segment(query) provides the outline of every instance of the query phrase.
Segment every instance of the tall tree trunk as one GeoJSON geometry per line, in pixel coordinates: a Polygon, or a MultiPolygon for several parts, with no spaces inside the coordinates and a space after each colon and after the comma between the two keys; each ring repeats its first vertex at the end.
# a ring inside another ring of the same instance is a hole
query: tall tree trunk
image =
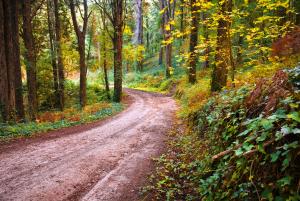
{"type": "MultiPolygon", "coordinates": [[[[163,40],[164,40],[165,34],[165,13],[163,13],[161,17],[161,22],[160,33],[162,38],[160,39],[163,40]]],[[[162,45],[160,46],[159,59],[159,65],[162,65],[163,64],[164,52],[165,47],[162,45]]],[[[159,1],[160,3],[160,10],[163,10],[165,6],[164,1],[165,0],[161,0],[159,1]]]]}
{"type": "Polygon", "coordinates": [[[164,51],[164,47],[162,46],[160,47],[159,58],[159,65],[162,65],[163,63],[164,51]]]}
{"type": "MultiPolygon", "coordinates": [[[[141,0],[136,0],[135,5],[135,12],[136,18],[135,22],[136,22],[134,35],[133,38],[133,43],[137,45],[138,46],[143,45],[143,1],[141,0]]],[[[142,60],[137,62],[137,69],[140,71],[144,70],[143,69],[143,62],[142,60]]]]}
{"type": "Polygon", "coordinates": [[[86,80],[87,68],[85,60],[85,38],[87,29],[88,17],[88,7],[87,0],[83,0],[83,7],[84,11],[83,16],[83,25],[82,29],[80,28],[77,20],[76,15],[74,0],[70,0],[70,7],[73,24],[75,32],[77,37],[78,45],[78,50],[80,58],[79,64],[80,68],[80,90],[79,92],[80,104],[82,108],[85,107],[86,103],[86,80]]]}
{"type": "Polygon", "coordinates": [[[64,96],[64,84],[65,78],[64,73],[64,69],[62,57],[61,38],[61,29],[59,13],[59,2],[58,0],[54,0],[54,4],[55,22],[55,26],[56,40],[55,45],[56,43],[57,57],[57,62],[59,86],[58,88],[59,94],[59,105],[61,110],[65,109],[64,108],[64,101],[65,103],[64,96]]]}
{"type": "Polygon", "coordinates": [[[294,3],[295,14],[296,12],[295,21],[296,25],[300,26],[300,2],[298,0],[294,0],[293,5],[294,3]]]}
{"type": "Polygon", "coordinates": [[[55,36],[54,25],[54,17],[53,10],[50,8],[54,7],[51,2],[52,2],[52,0],[48,0],[47,5],[48,23],[49,40],[50,44],[51,60],[53,75],[53,83],[55,99],[55,106],[56,108],[59,107],[59,91],[58,86],[59,88],[58,77],[58,72],[56,54],[55,36]]]}
{"type": "Polygon", "coordinates": [[[37,111],[37,104],[36,71],[36,53],[32,29],[32,22],[31,1],[29,0],[25,0],[23,3],[23,37],[25,48],[26,48],[25,53],[25,59],[27,76],[28,98],[29,113],[31,121],[36,119],[37,111]]]}
{"type": "Polygon", "coordinates": [[[114,30],[114,95],[113,100],[116,102],[120,102],[122,98],[122,59],[123,31],[123,0],[116,0],[116,4],[114,17],[115,21],[114,30]]]}
{"type": "MultiPolygon", "coordinates": [[[[203,26],[203,33],[205,40],[206,47],[204,52],[205,60],[203,66],[203,68],[208,68],[210,64],[209,63],[209,57],[210,49],[208,45],[209,39],[209,34],[208,27],[205,23],[203,26]]],[[[204,11],[202,14],[202,20],[203,22],[207,19],[207,15],[204,11]]]]}
{"type": "Polygon", "coordinates": [[[10,107],[8,93],[8,76],[6,60],[5,35],[5,29],[4,31],[5,25],[4,25],[6,18],[4,17],[6,17],[4,13],[4,1],[6,0],[0,0],[0,110],[2,117],[2,121],[7,121],[9,118],[9,114],[11,109],[10,107]]]}
{"type": "Polygon", "coordinates": [[[15,64],[14,41],[15,37],[12,35],[16,35],[12,22],[13,22],[15,11],[13,10],[13,6],[12,4],[17,2],[9,1],[4,1],[4,26],[5,36],[4,34],[5,48],[6,61],[7,71],[8,93],[8,120],[15,120],[16,96],[15,98],[16,93],[15,76],[16,67],[15,64]]]}
{"type": "Polygon", "coordinates": [[[21,73],[20,56],[19,34],[19,15],[17,1],[15,0],[11,0],[12,6],[13,19],[12,24],[13,30],[12,28],[14,34],[12,35],[14,43],[13,47],[14,47],[13,51],[14,55],[15,76],[15,85],[16,89],[15,93],[16,103],[16,112],[18,120],[23,120],[25,119],[25,115],[23,99],[23,94],[22,77],[21,73]]]}
{"type": "Polygon", "coordinates": [[[78,39],[78,48],[80,59],[79,65],[80,67],[80,103],[83,108],[86,104],[86,78],[87,70],[85,60],[85,38],[84,36],[80,36],[78,39]]]}
{"type": "Polygon", "coordinates": [[[112,99],[111,98],[110,95],[109,82],[108,77],[107,62],[107,54],[106,41],[104,37],[103,44],[103,71],[104,74],[105,88],[108,100],[112,99]]]}
{"type": "Polygon", "coordinates": [[[229,33],[230,25],[230,20],[229,16],[232,10],[232,1],[230,0],[222,3],[220,3],[220,14],[224,16],[225,17],[220,18],[218,22],[217,35],[217,43],[215,59],[216,64],[213,70],[211,87],[211,91],[213,92],[218,91],[222,89],[222,87],[226,86],[227,80],[228,70],[231,65],[230,52],[231,54],[230,41],[231,39],[228,34],[229,33]]]}
{"type": "MultiPolygon", "coordinates": [[[[150,37],[149,28],[150,30],[149,25],[149,19],[147,16],[146,21],[146,49],[147,51],[151,51],[150,48],[150,37]]],[[[151,53],[152,55],[152,52],[151,53]]]]}
{"type": "MultiPolygon", "coordinates": [[[[174,20],[174,14],[175,10],[176,2],[175,0],[171,2],[165,0],[161,0],[162,6],[162,8],[166,8],[166,10],[163,15],[164,17],[164,22],[167,27],[168,25],[168,29],[164,28],[165,41],[169,41],[171,37],[172,25],[170,22],[173,18],[174,20]]],[[[168,43],[166,46],[165,52],[166,60],[166,68],[165,72],[166,78],[170,78],[171,74],[170,75],[170,70],[172,66],[172,43],[168,43]]]]}
{"type": "Polygon", "coordinates": [[[196,5],[197,0],[192,0],[190,1],[191,7],[192,25],[190,36],[190,45],[189,49],[190,53],[188,71],[188,77],[189,83],[194,84],[196,81],[196,72],[197,58],[196,47],[198,43],[198,38],[199,20],[199,16],[198,9],[200,9],[196,5]]]}

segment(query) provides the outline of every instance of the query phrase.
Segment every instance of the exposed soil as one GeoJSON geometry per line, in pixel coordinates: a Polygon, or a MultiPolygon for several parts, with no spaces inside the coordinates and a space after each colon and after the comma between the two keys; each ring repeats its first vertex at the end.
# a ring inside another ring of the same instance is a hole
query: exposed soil
{"type": "Polygon", "coordinates": [[[153,164],[151,158],[157,156],[163,152],[165,145],[166,133],[171,128],[176,108],[175,101],[169,97],[156,94],[127,89],[126,91],[132,98],[132,103],[126,110],[111,118],[103,121],[91,124],[78,126],[49,133],[30,139],[23,139],[7,144],[1,144],[0,151],[0,200],[52,200],[80,200],[91,201],[95,200],[120,201],[133,201],[139,198],[138,189],[146,180],[147,176],[153,168],[153,164]]]}

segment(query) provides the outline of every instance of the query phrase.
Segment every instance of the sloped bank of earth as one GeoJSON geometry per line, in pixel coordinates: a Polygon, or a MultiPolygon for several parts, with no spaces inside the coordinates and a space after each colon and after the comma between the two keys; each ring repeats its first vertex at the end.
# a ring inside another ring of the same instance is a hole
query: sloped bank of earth
{"type": "Polygon", "coordinates": [[[152,200],[287,200],[299,200],[300,178],[299,170],[300,166],[300,109],[299,105],[300,91],[300,67],[287,71],[278,71],[273,78],[259,80],[255,86],[244,86],[236,90],[224,91],[219,94],[208,99],[202,108],[190,114],[188,118],[190,129],[188,133],[178,134],[170,144],[169,152],[158,159],[158,169],[151,179],[151,184],[145,188],[146,196],[150,194],[152,200]]]}

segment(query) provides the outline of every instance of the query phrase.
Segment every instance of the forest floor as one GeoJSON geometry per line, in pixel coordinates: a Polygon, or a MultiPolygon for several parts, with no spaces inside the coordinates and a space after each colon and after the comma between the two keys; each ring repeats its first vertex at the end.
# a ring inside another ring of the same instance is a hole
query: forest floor
{"type": "Polygon", "coordinates": [[[95,124],[78,126],[56,131],[31,139],[20,139],[24,142],[17,141],[6,144],[0,146],[0,200],[99,200],[118,201],[137,200],[139,196],[139,189],[147,180],[147,176],[154,168],[152,158],[160,155],[165,149],[166,134],[171,127],[174,120],[177,107],[175,101],[170,97],[158,94],[129,89],[125,91],[131,98],[130,106],[118,115],[95,124]]]}

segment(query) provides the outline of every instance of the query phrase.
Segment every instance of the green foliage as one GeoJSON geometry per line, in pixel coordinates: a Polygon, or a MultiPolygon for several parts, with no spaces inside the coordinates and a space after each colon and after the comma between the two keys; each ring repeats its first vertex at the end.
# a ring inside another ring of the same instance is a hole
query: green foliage
{"type": "MultiPolygon", "coordinates": [[[[172,139],[168,153],[157,160],[159,164],[155,174],[151,179],[151,183],[144,191],[151,193],[156,200],[299,200],[299,181],[300,177],[298,173],[300,166],[299,162],[300,140],[299,136],[300,130],[299,113],[300,101],[296,98],[295,87],[286,98],[278,96],[278,103],[273,110],[269,113],[258,110],[263,102],[253,106],[249,106],[251,97],[255,95],[254,91],[260,90],[259,86],[247,85],[235,90],[224,90],[220,94],[213,96],[199,109],[189,114],[188,119],[191,133],[185,134],[180,133],[176,130],[172,139]]],[[[294,84],[293,78],[295,74],[291,73],[290,80],[294,84]]],[[[267,92],[263,92],[265,97],[267,92]]],[[[271,99],[266,104],[270,104],[271,99]]]]}

